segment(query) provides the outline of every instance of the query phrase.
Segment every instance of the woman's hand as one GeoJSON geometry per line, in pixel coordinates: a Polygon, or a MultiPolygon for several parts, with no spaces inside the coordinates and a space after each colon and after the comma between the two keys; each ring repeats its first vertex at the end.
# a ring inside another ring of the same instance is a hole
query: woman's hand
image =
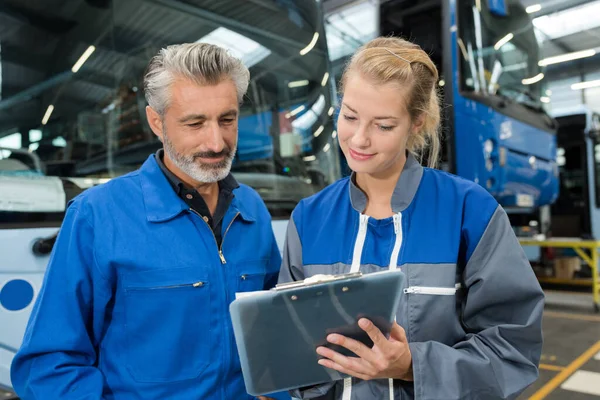
{"type": "Polygon", "coordinates": [[[412,381],[412,358],[404,329],[395,322],[392,327],[389,341],[372,322],[364,318],[359,321],[359,326],[367,333],[374,343],[373,347],[369,348],[360,342],[337,334],[332,334],[327,337],[328,342],[342,346],[354,353],[359,357],[347,357],[325,347],[317,347],[317,353],[325,358],[318,361],[320,365],[327,367],[363,380],[388,378],[412,381]]]}

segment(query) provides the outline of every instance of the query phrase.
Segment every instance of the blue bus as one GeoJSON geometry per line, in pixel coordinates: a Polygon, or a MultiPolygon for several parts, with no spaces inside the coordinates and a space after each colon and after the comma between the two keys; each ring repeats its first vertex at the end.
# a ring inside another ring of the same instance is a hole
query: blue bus
{"type": "Polygon", "coordinates": [[[557,136],[558,143],[557,160],[560,177],[560,195],[552,207],[551,220],[551,231],[553,236],[568,238],[578,238],[592,240],[600,240],[600,114],[584,106],[579,106],[567,109],[563,109],[553,114],[559,125],[557,136]]]}
{"type": "MultiPolygon", "coordinates": [[[[527,226],[532,219],[538,224],[540,210],[547,211],[558,195],[558,171],[556,161],[556,122],[544,111],[543,104],[545,93],[544,71],[539,65],[540,51],[532,22],[519,0],[437,0],[429,1],[389,0],[381,3],[379,11],[380,34],[405,37],[419,44],[430,54],[440,70],[439,87],[443,97],[445,147],[442,157],[442,168],[479,184],[486,188],[508,212],[514,226],[527,226]]],[[[544,227],[548,224],[547,218],[543,218],[544,227]]]]}
{"type": "MultiPolygon", "coordinates": [[[[258,190],[271,212],[278,242],[282,245],[288,217],[299,200],[316,192],[341,177],[333,119],[335,92],[330,70],[320,2],[283,0],[263,1],[229,0],[226,5],[212,0],[129,0],[125,1],[91,0],[59,3],[40,0],[5,0],[0,8],[0,282],[0,398],[11,398],[10,364],[21,342],[30,312],[42,282],[49,255],[64,215],[66,203],[83,190],[138,168],[161,144],[150,131],[145,119],[145,100],[141,89],[144,70],[150,59],[160,48],[176,43],[200,41],[224,46],[244,61],[251,73],[250,87],[241,110],[237,155],[233,167],[234,177],[258,190]]],[[[227,252],[226,238],[222,247],[227,252]]]]}

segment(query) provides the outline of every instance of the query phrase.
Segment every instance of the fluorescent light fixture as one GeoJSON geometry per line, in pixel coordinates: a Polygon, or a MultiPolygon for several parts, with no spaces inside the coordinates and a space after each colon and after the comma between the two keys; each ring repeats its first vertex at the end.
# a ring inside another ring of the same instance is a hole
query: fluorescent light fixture
{"type": "Polygon", "coordinates": [[[334,140],[337,136],[337,131],[334,130],[332,133],[332,137],[334,140]]]}
{"type": "Polygon", "coordinates": [[[525,85],[530,85],[539,82],[544,79],[544,75],[543,73],[539,73],[539,74],[535,76],[530,78],[526,78],[522,80],[522,84],[525,85]]]}
{"type": "Polygon", "coordinates": [[[533,13],[541,11],[542,7],[541,4],[534,4],[536,5],[532,5],[526,8],[526,12],[530,14],[533,13]]]}
{"type": "Polygon", "coordinates": [[[271,54],[271,51],[257,42],[247,37],[223,27],[219,27],[205,36],[196,41],[198,42],[212,44],[225,48],[230,51],[232,55],[242,60],[242,61],[248,69],[259,63],[271,54]]]}
{"type": "Polygon", "coordinates": [[[330,107],[330,109],[328,111],[328,116],[332,116],[334,112],[334,107],[330,107]]]}
{"type": "Polygon", "coordinates": [[[80,57],[74,65],[73,64],[72,71],[73,73],[77,73],[82,66],[96,49],[95,46],[91,45],[85,51],[80,57]]]}
{"type": "Polygon", "coordinates": [[[439,85],[440,87],[444,87],[445,85],[445,80],[442,79],[439,81],[439,85]]]}
{"type": "Polygon", "coordinates": [[[329,78],[329,74],[330,73],[326,72],[323,77],[322,79],[321,86],[325,86],[326,85],[329,78]]]}
{"type": "Polygon", "coordinates": [[[513,33],[509,33],[498,41],[494,46],[494,50],[498,50],[504,45],[514,38],[514,34],[513,33]]]}
{"type": "Polygon", "coordinates": [[[297,81],[293,81],[288,83],[288,87],[291,88],[295,88],[299,87],[306,86],[310,83],[309,82],[308,80],[299,80],[297,81]]]}
{"type": "Polygon", "coordinates": [[[589,49],[587,50],[579,51],[565,54],[558,56],[551,57],[540,60],[538,63],[539,66],[546,66],[559,63],[590,57],[596,54],[596,49],[589,49]]]}
{"type": "Polygon", "coordinates": [[[548,97],[551,96],[552,96],[552,92],[549,88],[548,90],[545,91],[547,92],[545,92],[548,97]]]}
{"type": "Polygon", "coordinates": [[[317,32],[315,32],[313,37],[311,41],[306,47],[301,50],[300,50],[299,54],[302,56],[306,55],[308,53],[313,49],[316,44],[319,37],[319,33],[317,32]]]}
{"type": "Polygon", "coordinates": [[[542,103],[546,103],[547,104],[551,102],[550,98],[546,96],[542,96],[541,98],[540,96],[540,100],[542,103]]]}
{"type": "Polygon", "coordinates": [[[592,81],[582,82],[571,85],[571,89],[574,90],[579,90],[597,87],[600,87],[600,80],[596,80],[592,81]]]}
{"type": "MultiPolygon", "coordinates": [[[[20,149],[22,146],[22,138],[20,133],[18,131],[7,136],[2,137],[0,140],[0,147],[2,147],[12,149],[20,149]]],[[[4,157],[7,157],[10,155],[10,151],[9,154],[4,157]]]]}
{"type": "Polygon", "coordinates": [[[317,121],[324,112],[325,106],[325,97],[322,93],[317,100],[313,103],[307,111],[303,113],[295,119],[292,123],[292,127],[297,130],[307,131],[311,129],[312,125],[313,127],[317,121]]]}
{"type": "Polygon", "coordinates": [[[331,147],[329,143],[328,143],[324,146],[323,151],[324,152],[328,152],[330,148],[331,147]]]}
{"type": "Polygon", "coordinates": [[[304,161],[309,162],[314,161],[316,160],[316,156],[314,155],[310,155],[312,156],[307,156],[303,158],[304,161]]]}
{"type": "Polygon", "coordinates": [[[53,139],[52,141],[52,145],[56,147],[66,147],[67,145],[67,143],[65,139],[61,136],[58,137],[53,139]]]}
{"type": "Polygon", "coordinates": [[[29,142],[32,143],[40,141],[42,138],[42,131],[37,129],[33,129],[29,131],[29,142]]]}
{"type": "Polygon", "coordinates": [[[49,105],[42,120],[42,125],[46,125],[54,109],[54,107],[51,103],[51,105],[49,105]]]}
{"type": "Polygon", "coordinates": [[[303,105],[300,106],[290,112],[286,114],[286,118],[291,118],[291,117],[296,115],[305,109],[305,106],[303,105]]]}
{"type": "Polygon", "coordinates": [[[313,135],[315,138],[319,136],[323,131],[324,130],[324,126],[322,124],[313,134],[313,135]]]}

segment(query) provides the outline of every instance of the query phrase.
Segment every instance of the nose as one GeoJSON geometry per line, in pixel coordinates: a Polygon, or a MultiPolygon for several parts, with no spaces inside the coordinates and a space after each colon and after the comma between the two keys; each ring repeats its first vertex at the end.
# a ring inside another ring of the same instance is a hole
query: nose
{"type": "Polygon", "coordinates": [[[370,140],[368,130],[368,125],[364,124],[359,124],[352,136],[350,141],[353,147],[362,148],[367,148],[370,144],[370,140]]]}
{"type": "Polygon", "coordinates": [[[205,138],[205,146],[206,150],[211,151],[216,153],[220,153],[225,147],[225,142],[222,134],[221,129],[218,123],[214,123],[207,127],[207,134],[205,138]]]}

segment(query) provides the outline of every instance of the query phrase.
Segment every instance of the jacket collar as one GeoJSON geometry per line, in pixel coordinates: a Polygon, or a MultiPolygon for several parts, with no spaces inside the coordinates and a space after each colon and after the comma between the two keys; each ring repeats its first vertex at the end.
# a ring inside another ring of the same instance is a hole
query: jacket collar
{"type": "MultiPolygon", "coordinates": [[[[161,222],[165,222],[174,218],[183,212],[189,209],[187,205],[177,194],[160,168],[157,162],[154,153],[148,157],[140,169],[139,175],[143,196],[145,209],[148,221],[157,223],[161,222]]],[[[238,194],[239,187],[233,191],[234,195],[229,211],[239,212],[240,215],[245,221],[252,222],[256,220],[254,216],[243,203],[238,194]]]]}
{"type": "MultiPolygon", "coordinates": [[[[404,167],[392,195],[391,203],[392,211],[396,213],[404,211],[411,203],[419,187],[423,173],[423,168],[413,155],[409,153],[404,167]]],[[[361,213],[365,210],[367,203],[367,195],[355,184],[355,173],[353,172],[350,179],[350,200],[352,205],[355,210],[361,213]]]]}

